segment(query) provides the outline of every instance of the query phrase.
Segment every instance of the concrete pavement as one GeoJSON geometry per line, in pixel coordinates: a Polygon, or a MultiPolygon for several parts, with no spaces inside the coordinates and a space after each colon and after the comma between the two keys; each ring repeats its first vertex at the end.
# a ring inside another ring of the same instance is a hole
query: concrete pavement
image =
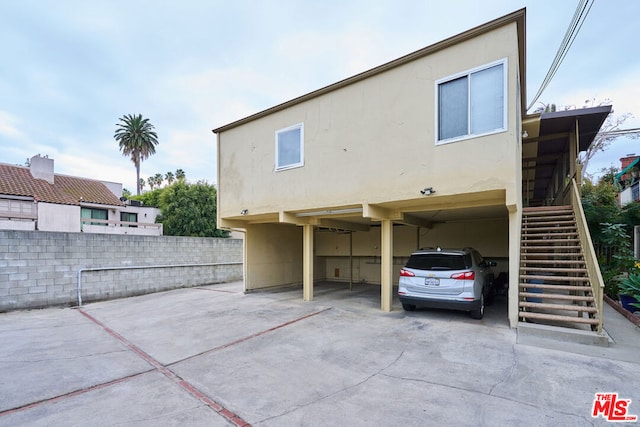
{"type": "Polygon", "coordinates": [[[606,311],[605,326],[615,342],[606,349],[575,344],[546,349],[517,343],[517,332],[508,327],[505,300],[498,300],[482,321],[471,320],[466,313],[434,310],[402,311],[396,300],[392,313],[380,312],[379,287],[356,285],[351,293],[346,285],[316,284],[314,302],[303,303],[301,289],[243,295],[241,283],[231,283],[89,304],[80,309],[58,308],[0,314],[0,426],[102,426],[123,425],[146,426],[218,426],[229,425],[282,426],[387,426],[410,425],[511,426],[576,426],[609,424],[602,418],[590,417],[596,392],[617,392],[621,398],[633,400],[628,413],[640,416],[640,330],[623,322],[614,326],[621,316],[613,310],[606,311]]]}

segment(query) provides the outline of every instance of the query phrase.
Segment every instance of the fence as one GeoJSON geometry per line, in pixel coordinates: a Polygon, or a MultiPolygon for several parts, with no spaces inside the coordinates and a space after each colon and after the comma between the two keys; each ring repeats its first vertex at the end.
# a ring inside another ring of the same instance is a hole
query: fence
{"type": "Polygon", "coordinates": [[[131,296],[185,287],[242,280],[243,242],[238,239],[200,238],[165,236],[145,236],[6,230],[0,230],[0,311],[58,305],[74,305],[81,301],[86,302],[131,296]]]}

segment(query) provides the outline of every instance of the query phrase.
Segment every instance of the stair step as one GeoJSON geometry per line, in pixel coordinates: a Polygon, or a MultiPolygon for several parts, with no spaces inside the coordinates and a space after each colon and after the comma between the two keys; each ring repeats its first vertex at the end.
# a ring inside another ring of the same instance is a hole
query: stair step
{"type": "Polygon", "coordinates": [[[574,301],[595,302],[594,298],[591,296],[563,295],[565,294],[540,293],[519,292],[519,297],[542,299],[552,299],[561,300],[574,301]]]}
{"type": "Polygon", "coordinates": [[[580,240],[577,238],[568,238],[560,239],[554,238],[544,239],[537,238],[533,239],[522,239],[522,247],[526,247],[529,244],[546,244],[550,246],[559,246],[557,245],[550,245],[553,243],[579,243],[580,240]]]}
{"type": "MultiPolygon", "coordinates": [[[[574,225],[560,226],[556,225],[552,226],[548,226],[547,224],[541,224],[540,226],[532,227],[527,227],[527,224],[523,224],[523,231],[530,232],[528,233],[550,231],[554,232],[559,231],[567,231],[571,230],[576,231],[577,227],[574,225]]],[[[575,224],[575,221],[567,221],[568,224],[575,224]]],[[[556,224],[558,223],[553,223],[556,224]]]]}
{"type": "Polygon", "coordinates": [[[548,245],[546,246],[522,246],[521,249],[523,250],[527,249],[528,250],[547,250],[556,248],[558,249],[569,250],[567,249],[576,250],[582,250],[581,246],[577,245],[567,246],[554,246],[548,245]]]}
{"type": "Polygon", "coordinates": [[[522,209],[523,214],[544,214],[549,212],[562,211],[573,211],[573,207],[570,205],[559,205],[555,206],[531,207],[526,207],[522,209]]]}
{"type": "Polygon", "coordinates": [[[550,265],[574,265],[578,264],[585,265],[584,260],[577,259],[575,260],[571,260],[537,259],[539,260],[533,259],[521,259],[521,265],[524,264],[550,265]]]}
{"type": "Polygon", "coordinates": [[[588,270],[585,268],[563,268],[541,267],[533,267],[530,266],[526,267],[521,267],[520,272],[525,274],[528,272],[539,272],[560,273],[578,273],[587,274],[588,270]]]}
{"type": "Polygon", "coordinates": [[[560,276],[540,275],[536,275],[520,274],[520,280],[541,280],[546,282],[550,281],[551,282],[561,281],[578,282],[588,282],[589,278],[585,276],[580,277],[570,276],[560,276]]]}
{"type": "Polygon", "coordinates": [[[576,231],[572,232],[551,232],[547,231],[537,232],[528,232],[525,230],[522,234],[522,238],[529,237],[535,239],[550,238],[555,239],[561,237],[569,237],[578,238],[579,235],[576,231]]]}
{"type": "Polygon", "coordinates": [[[561,252],[521,252],[521,260],[527,260],[535,262],[550,261],[563,261],[563,260],[559,260],[556,258],[568,258],[566,257],[574,258],[573,260],[569,260],[563,259],[566,261],[583,261],[582,253],[569,253],[565,251],[561,252]],[[547,258],[554,258],[550,259],[547,258]]]}
{"type": "Polygon", "coordinates": [[[549,230],[549,227],[542,227],[538,229],[530,229],[528,230],[524,228],[522,230],[522,236],[531,236],[535,237],[542,236],[558,237],[565,236],[578,236],[578,231],[575,229],[572,231],[553,229],[549,230]]]}
{"type": "Polygon", "coordinates": [[[556,304],[528,302],[522,301],[518,303],[521,308],[540,309],[549,309],[556,310],[571,311],[593,313],[597,313],[597,307],[591,307],[576,305],[556,304]]]}
{"type": "Polygon", "coordinates": [[[552,215],[554,216],[534,217],[523,217],[522,222],[523,220],[523,225],[540,224],[547,224],[551,222],[556,223],[559,221],[565,221],[570,222],[568,221],[574,222],[574,218],[573,215],[552,215]]]}
{"type": "Polygon", "coordinates": [[[548,284],[540,283],[542,284],[534,283],[519,283],[519,288],[524,289],[541,289],[556,290],[579,291],[588,292],[592,291],[591,286],[567,285],[560,285],[548,284]]]}
{"type": "Polygon", "coordinates": [[[520,318],[531,319],[546,320],[566,322],[587,324],[594,325],[598,325],[598,319],[587,318],[574,316],[567,316],[546,314],[540,313],[522,311],[518,313],[520,318]]]}
{"type": "MultiPolygon", "coordinates": [[[[538,228],[551,227],[547,221],[529,221],[525,218],[523,218],[523,228],[540,229],[538,228]]],[[[554,225],[570,227],[571,228],[575,228],[575,221],[572,216],[571,220],[561,221],[554,221],[554,225]]]]}

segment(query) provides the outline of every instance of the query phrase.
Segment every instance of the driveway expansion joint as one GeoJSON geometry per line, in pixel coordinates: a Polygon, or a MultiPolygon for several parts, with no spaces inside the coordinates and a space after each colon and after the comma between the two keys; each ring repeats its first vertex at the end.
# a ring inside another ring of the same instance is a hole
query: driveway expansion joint
{"type": "Polygon", "coordinates": [[[192,396],[232,423],[237,426],[248,427],[250,424],[237,415],[220,405],[204,393],[172,371],[167,367],[118,333],[104,324],[81,308],[77,310],[84,316],[93,322],[115,338],[132,351],[177,385],[192,396]]]}

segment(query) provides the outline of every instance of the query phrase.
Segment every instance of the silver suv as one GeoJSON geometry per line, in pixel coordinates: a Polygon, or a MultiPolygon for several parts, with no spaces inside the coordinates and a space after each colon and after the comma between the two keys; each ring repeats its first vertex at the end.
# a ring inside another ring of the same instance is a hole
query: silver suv
{"type": "Polygon", "coordinates": [[[493,284],[494,274],[492,269],[497,263],[484,260],[478,251],[472,248],[456,249],[442,249],[438,247],[422,249],[412,254],[406,265],[400,272],[399,287],[398,294],[404,310],[413,311],[418,306],[468,311],[471,317],[475,319],[483,319],[485,304],[489,304],[494,294],[493,284]]]}

